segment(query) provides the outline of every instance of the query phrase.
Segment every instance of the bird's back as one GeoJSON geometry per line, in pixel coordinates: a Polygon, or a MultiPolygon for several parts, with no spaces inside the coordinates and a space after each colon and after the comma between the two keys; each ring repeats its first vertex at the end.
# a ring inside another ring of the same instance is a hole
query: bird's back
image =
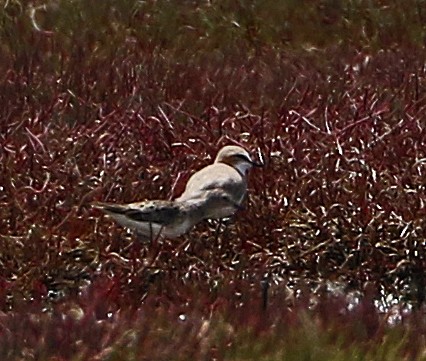
{"type": "Polygon", "coordinates": [[[235,168],[223,163],[215,163],[204,168],[192,175],[188,181],[184,192],[176,201],[182,201],[196,197],[207,191],[214,190],[220,190],[225,192],[230,195],[233,201],[239,204],[243,201],[246,191],[247,185],[246,180],[235,168]]]}

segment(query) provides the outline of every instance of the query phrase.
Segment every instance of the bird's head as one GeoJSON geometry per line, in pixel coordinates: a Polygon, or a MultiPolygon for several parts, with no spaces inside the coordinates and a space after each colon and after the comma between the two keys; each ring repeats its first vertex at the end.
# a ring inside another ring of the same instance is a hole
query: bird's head
{"type": "Polygon", "coordinates": [[[245,176],[250,169],[254,166],[260,167],[264,165],[253,161],[249,153],[243,148],[239,146],[228,145],[222,148],[218,153],[215,159],[215,163],[224,163],[229,165],[238,170],[241,174],[245,176]]]}

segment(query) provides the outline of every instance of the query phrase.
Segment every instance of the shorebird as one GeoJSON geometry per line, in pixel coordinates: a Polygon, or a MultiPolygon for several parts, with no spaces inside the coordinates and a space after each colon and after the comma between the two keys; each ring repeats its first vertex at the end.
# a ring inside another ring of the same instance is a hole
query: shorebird
{"type": "Polygon", "coordinates": [[[247,190],[247,173],[254,166],[264,166],[252,160],[249,153],[243,148],[239,146],[225,146],[218,153],[213,164],[207,166],[192,175],[186,185],[184,192],[174,200],[153,200],[127,204],[95,203],[93,206],[101,210],[113,218],[121,225],[134,230],[142,237],[152,240],[159,237],[176,238],[187,232],[195,225],[205,219],[220,219],[232,216],[241,206],[246,196],[247,190]]]}

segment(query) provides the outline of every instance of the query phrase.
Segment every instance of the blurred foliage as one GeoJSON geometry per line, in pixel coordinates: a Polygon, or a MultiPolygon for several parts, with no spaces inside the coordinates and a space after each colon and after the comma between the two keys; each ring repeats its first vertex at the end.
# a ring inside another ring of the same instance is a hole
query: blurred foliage
{"type": "Polygon", "coordinates": [[[263,308],[258,285],[254,287],[245,281],[239,281],[222,288],[216,295],[214,305],[209,302],[210,295],[201,287],[194,284],[180,287],[178,296],[174,293],[151,294],[135,309],[122,306],[118,308],[115,302],[118,293],[113,282],[105,278],[97,280],[77,297],[59,301],[52,312],[41,310],[34,304],[0,315],[1,327],[0,355],[3,360],[33,359],[38,360],[190,360],[337,360],[423,360],[421,335],[425,332],[426,325],[421,314],[406,315],[402,322],[388,329],[385,320],[377,314],[371,298],[367,297],[349,310],[346,296],[320,297],[312,304],[306,296],[290,299],[280,287],[272,287],[278,296],[269,302],[267,309],[263,308]],[[238,295],[237,290],[243,290],[244,295],[238,295]]]}
{"type": "Polygon", "coordinates": [[[424,324],[426,215],[425,210],[426,136],[425,1],[164,1],[7,1],[0,12],[0,309],[0,359],[80,359],[139,360],[142,353],[149,359],[254,359],[377,360],[424,359],[426,333],[424,324]],[[213,223],[202,223],[180,240],[148,245],[132,242],[136,239],[89,208],[93,200],[129,201],[176,197],[192,172],[209,163],[220,146],[235,142],[262,153],[267,166],[251,174],[248,207],[217,233],[213,223]]]}

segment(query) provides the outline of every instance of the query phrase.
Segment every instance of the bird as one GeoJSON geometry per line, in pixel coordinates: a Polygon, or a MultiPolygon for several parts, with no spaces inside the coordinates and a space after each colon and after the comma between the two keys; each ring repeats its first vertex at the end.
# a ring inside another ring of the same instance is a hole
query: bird
{"type": "Polygon", "coordinates": [[[110,216],[123,226],[133,230],[144,239],[152,240],[161,237],[173,239],[185,234],[198,223],[206,219],[217,219],[228,218],[241,208],[247,193],[247,177],[249,170],[253,167],[263,166],[263,164],[253,161],[248,151],[239,146],[227,145],[220,149],[213,163],[194,173],[189,179],[182,194],[174,200],[153,200],[124,204],[120,204],[97,202],[92,205],[110,216]]]}

